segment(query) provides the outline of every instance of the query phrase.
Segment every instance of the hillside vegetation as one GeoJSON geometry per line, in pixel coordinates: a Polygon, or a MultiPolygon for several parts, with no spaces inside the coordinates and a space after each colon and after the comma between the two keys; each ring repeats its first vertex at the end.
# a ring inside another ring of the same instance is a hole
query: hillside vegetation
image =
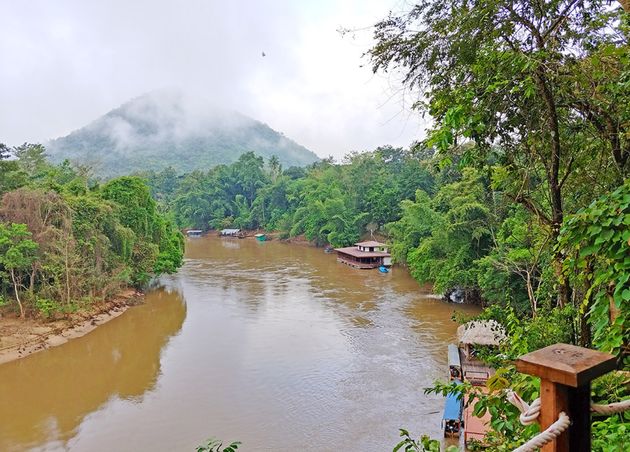
{"type": "Polygon", "coordinates": [[[156,275],[175,272],[182,262],[184,244],[182,235],[164,215],[159,213],[146,183],[138,177],[119,177],[101,185],[90,182],[80,169],[74,169],[67,163],[52,165],[45,160],[44,149],[41,145],[25,145],[11,150],[0,143],[0,307],[15,311],[22,317],[29,315],[48,317],[66,314],[114,296],[122,289],[130,286],[143,287],[156,275]]]}
{"type": "Polygon", "coordinates": [[[312,152],[264,124],[241,114],[190,100],[179,92],[158,91],[138,97],[111,111],[90,124],[47,144],[47,150],[52,160],[59,163],[65,159],[91,166],[101,177],[111,177],[147,170],[160,170],[169,166],[182,173],[198,169],[206,170],[219,164],[228,164],[236,161],[241,154],[250,151],[266,158],[276,155],[282,164],[288,166],[303,166],[317,161],[318,157],[312,152]]]}

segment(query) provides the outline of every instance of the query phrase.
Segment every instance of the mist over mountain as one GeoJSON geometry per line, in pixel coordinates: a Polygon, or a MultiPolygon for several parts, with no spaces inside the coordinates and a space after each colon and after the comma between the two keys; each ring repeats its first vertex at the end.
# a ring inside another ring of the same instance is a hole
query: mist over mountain
{"type": "Polygon", "coordinates": [[[198,169],[204,170],[216,165],[233,163],[244,152],[252,151],[268,160],[274,154],[285,167],[306,165],[319,160],[317,155],[261,122],[234,111],[223,109],[202,100],[188,97],[178,91],[156,91],[136,98],[111,111],[88,125],[65,136],[46,143],[48,152],[53,162],[65,159],[92,166],[97,175],[107,177],[129,174],[137,171],[158,170],[171,166],[182,173],[198,169]]]}

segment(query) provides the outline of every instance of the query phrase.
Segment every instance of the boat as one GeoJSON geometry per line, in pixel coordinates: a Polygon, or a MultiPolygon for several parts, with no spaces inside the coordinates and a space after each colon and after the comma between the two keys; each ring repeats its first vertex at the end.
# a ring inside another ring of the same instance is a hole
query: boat
{"type": "Polygon", "coordinates": [[[230,228],[226,228],[228,229],[224,229],[219,232],[219,235],[223,237],[236,237],[241,233],[240,229],[230,228]]]}
{"type": "MultiPolygon", "coordinates": [[[[463,406],[463,400],[459,394],[447,394],[442,422],[442,428],[444,433],[444,437],[450,436],[451,437],[455,436],[459,437],[463,426],[462,420],[463,406]]],[[[454,380],[458,383],[462,383],[458,380],[454,380]]]]}
{"type": "Polygon", "coordinates": [[[449,376],[449,380],[461,380],[462,378],[461,360],[458,346],[455,344],[448,344],[448,354],[449,376]]]}
{"type": "Polygon", "coordinates": [[[384,273],[388,273],[389,271],[389,269],[383,265],[378,267],[379,272],[384,273]]]}
{"type": "Polygon", "coordinates": [[[189,237],[201,237],[203,230],[200,230],[190,229],[186,231],[186,235],[189,237]]]}
{"type": "Polygon", "coordinates": [[[259,234],[255,234],[255,236],[256,240],[262,242],[266,241],[266,234],[262,233],[257,233],[259,234]]]}
{"type": "MultiPolygon", "coordinates": [[[[504,328],[494,320],[488,320],[482,321],[475,320],[457,328],[458,345],[452,344],[448,345],[449,372],[450,380],[458,381],[462,379],[476,387],[479,391],[487,393],[486,382],[495,373],[495,369],[478,359],[476,347],[481,346],[497,346],[506,338],[504,328]]],[[[464,443],[467,447],[472,441],[483,443],[486,434],[490,427],[491,414],[487,410],[482,417],[475,416],[474,411],[475,403],[470,403],[467,395],[463,412],[463,421],[461,425],[464,435],[464,443]]]]}

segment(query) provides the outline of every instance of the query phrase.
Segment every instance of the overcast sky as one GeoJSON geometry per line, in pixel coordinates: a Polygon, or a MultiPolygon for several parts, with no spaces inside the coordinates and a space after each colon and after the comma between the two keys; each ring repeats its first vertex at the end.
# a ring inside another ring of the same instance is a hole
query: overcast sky
{"type": "Polygon", "coordinates": [[[3,29],[0,41],[0,142],[15,145],[26,141],[39,142],[65,135],[134,97],[157,89],[178,88],[263,121],[323,157],[332,155],[338,158],[351,151],[371,150],[382,144],[406,146],[423,136],[424,125],[420,116],[409,111],[410,98],[403,99],[397,78],[372,74],[368,61],[360,56],[370,47],[371,31],[365,30],[341,36],[338,28],[365,29],[405,3],[398,0],[323,0],[301,1],[279,0],[93,0],[0,0],[0,15],[3,29]]]}

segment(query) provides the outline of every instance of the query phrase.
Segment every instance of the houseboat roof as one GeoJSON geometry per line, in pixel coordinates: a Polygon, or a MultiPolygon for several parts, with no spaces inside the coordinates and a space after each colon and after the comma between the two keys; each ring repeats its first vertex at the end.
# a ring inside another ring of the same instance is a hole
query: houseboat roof
{"type": "Polygon", "coordinates": [[[196,229],[190,229],[185,232],[190,233],[202,233],[203,231],[204,230],[196,229]]]}
{"type": "Polygon", "coordinates": [[[222,232],[220,233],[225,234],[235,234],[241,231],[239,230],[241,229],[224,229],[220,231],[222,232]]]}
{"type": "Polygon", "coordinates": [[[384,247],[388,246],[386,244],[371,240],[372,241],[367,241],[356,243],[355,246],[370,247],[384,247]]]}
{"type": "Polygon", "coordinates": [[[391,255],[390,253],[380,252],[373,252],[361,251],[356,248],[356,246],[351,246],[353,247],[336,248],[335,251],[355,257],[361,258],[372,257],[390,257],[391,255]]]}
{"type": "Polygon", "coordinates": [[[505,331],[502,325],[500,325],[496,320],[486,320],[484,321],[472,321],[458,327],[457,332],[459,342],[463,344],[493,345],[497,345],[506,338],[505,331]]]}

